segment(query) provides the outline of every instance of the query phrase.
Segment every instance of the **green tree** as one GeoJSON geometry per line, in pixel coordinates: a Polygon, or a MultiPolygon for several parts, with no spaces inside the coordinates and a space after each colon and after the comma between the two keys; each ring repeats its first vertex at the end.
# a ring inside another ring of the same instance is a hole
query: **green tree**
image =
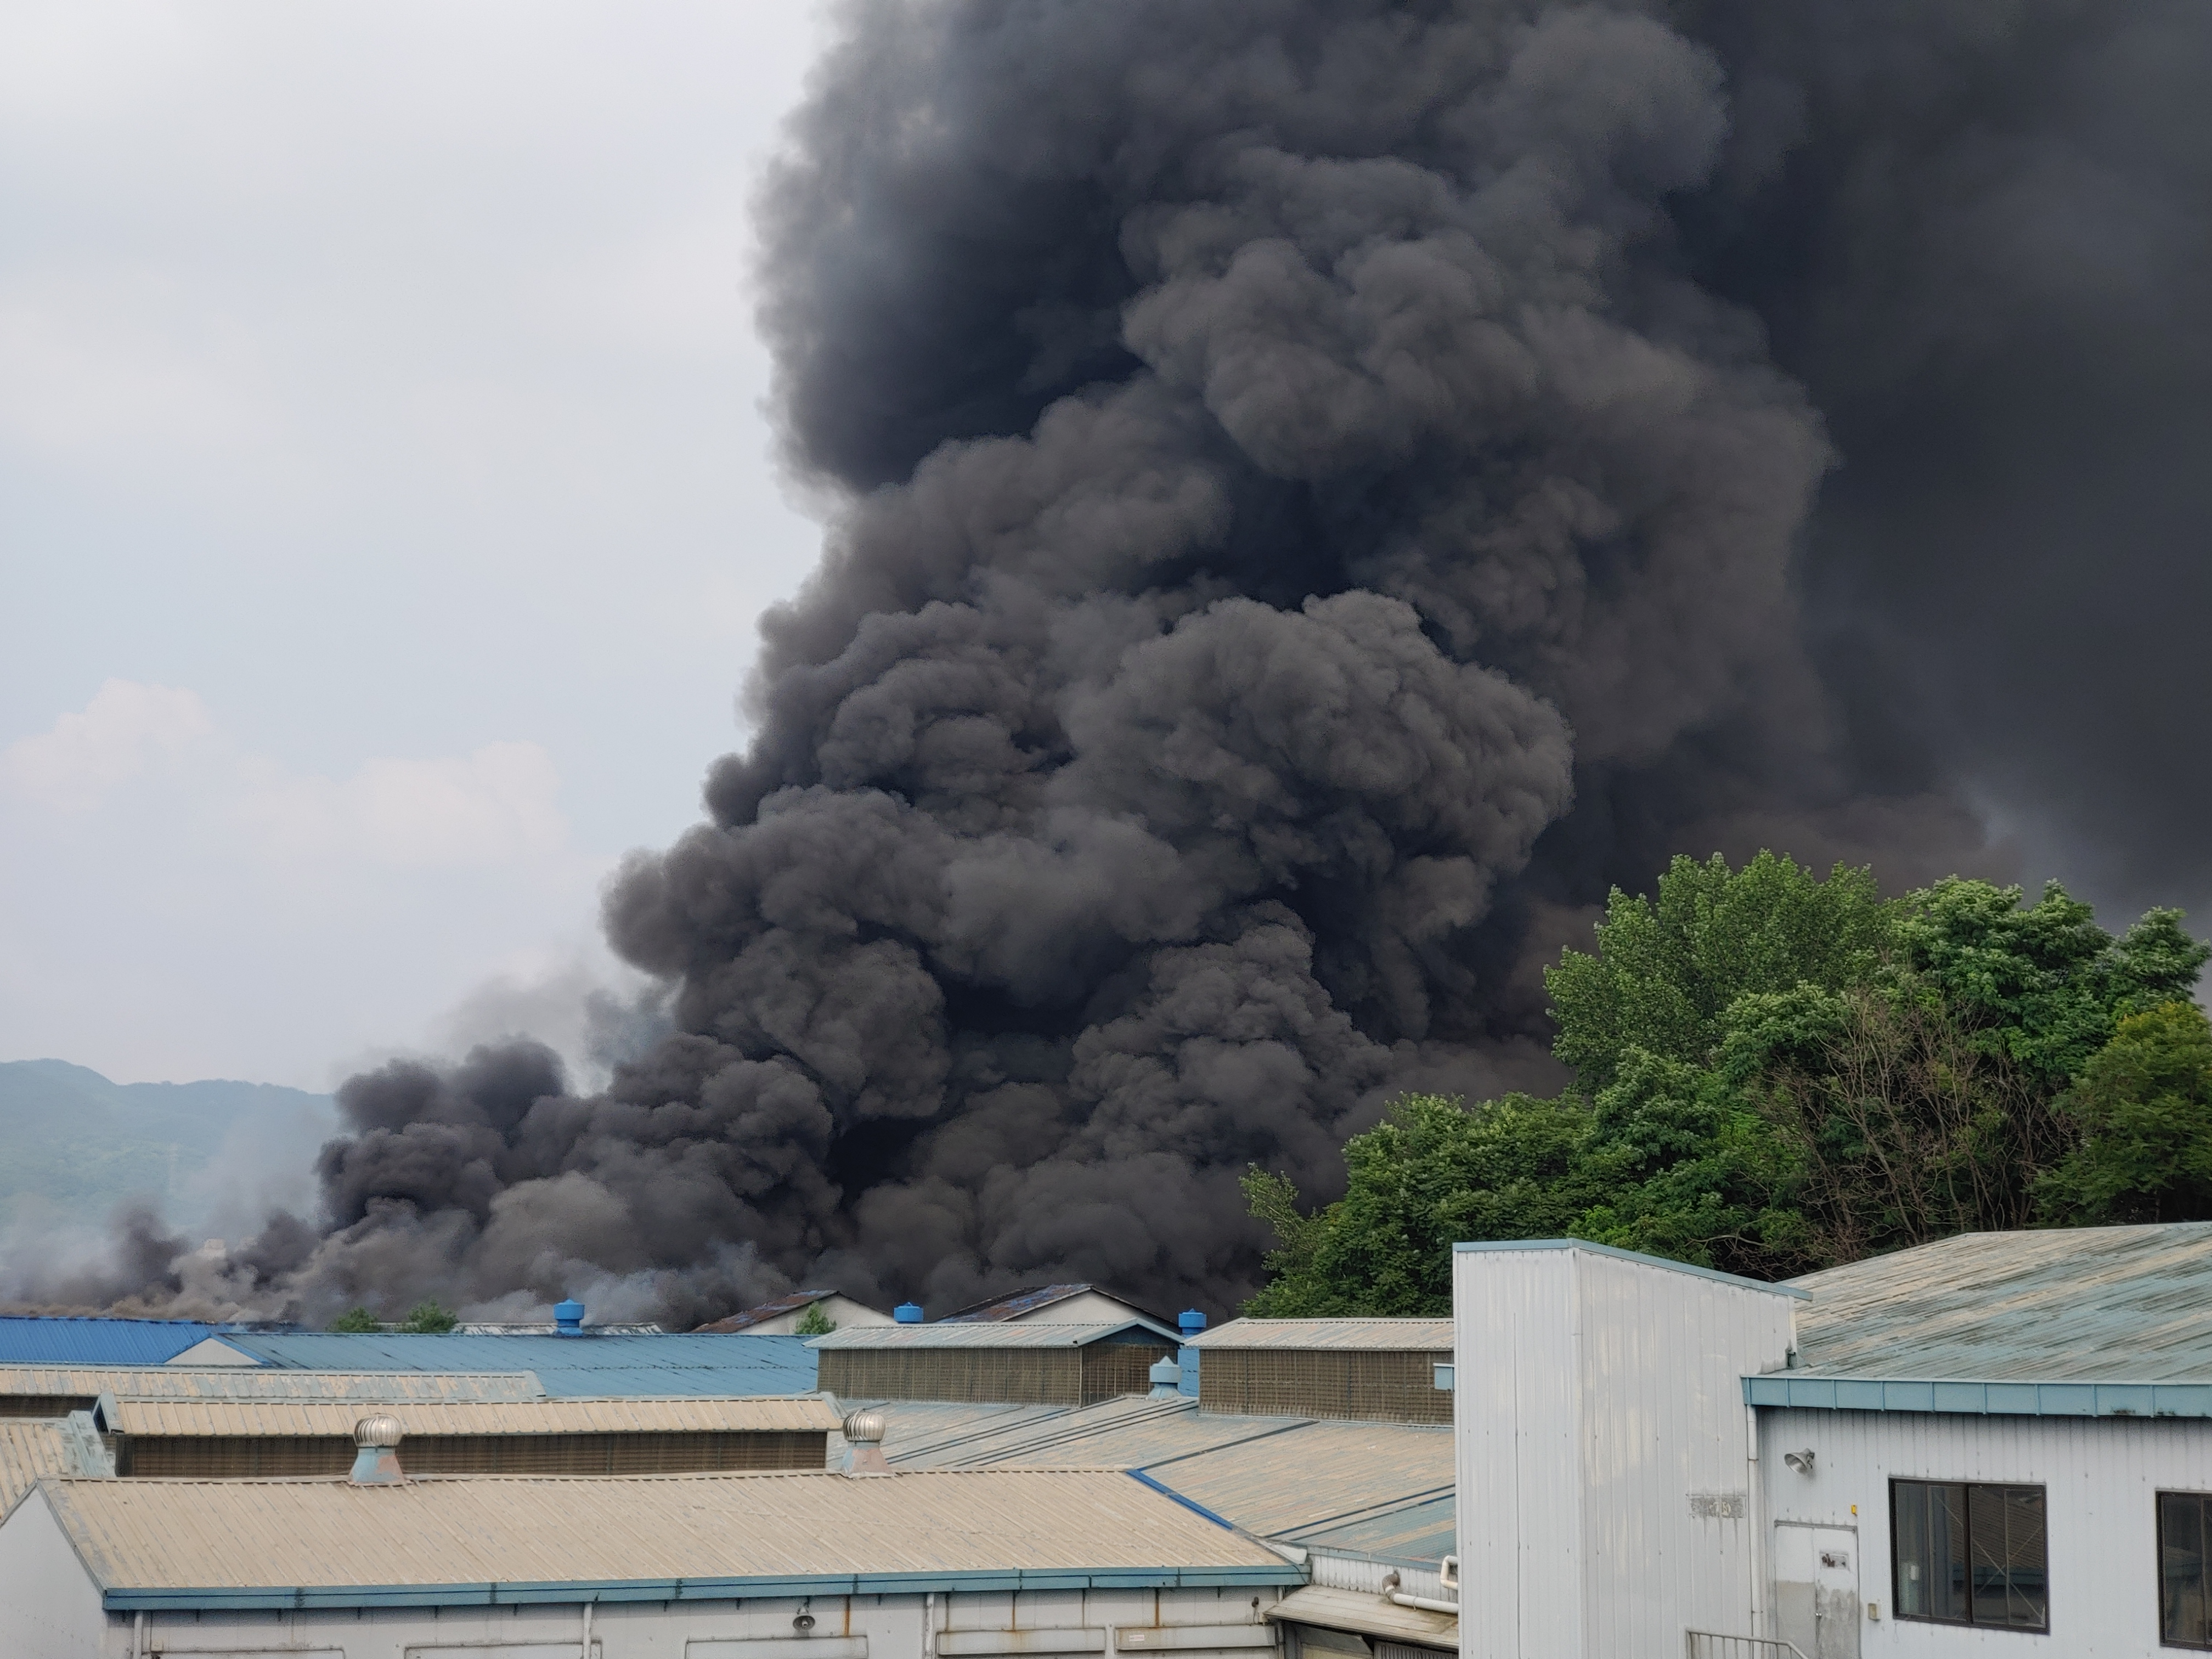
{"type": "Polygon", "coordinates": [[[334,1333],[357,1334],[374,1333],[382,1329],[381,1322],[368,1308],[358,1305],[347,1310],[334,1320],[329,1328],[334,1333]]]}
{"type": "Polygon", "coordinates": [[[452,1332],[459,1322],[456,1316],[433,1300],[426,1299],[410,1310],[397,1328],[403,1332],[412,1334],[444,1334],[452,1332]]]}
{"type": "Polygon", "coordinates": [[[804,1337],[811,1337],[828,1334],[837,1329],[836,1322],[829,1319],[820,1302],[809,1304],[801,1319],[794,1328],[795,1334],[804,1337]]]}
{"type": "Polygon", "coordinates": [[[1738,872],[1717,854],[1704,864],[1678,854],[1658,880],[1656,899],[1613,890],[1591,954],[1569,950],[1545,978],[1558,1028],[1553,1053],[1576,1072],[1576,1089],[1590,1097],[1610,1085],[1631,1048],[1692,1065],[1705,1065],[1722,1040],[1723,1017],[1735,999],[1747,993],[1786,989],[1802,981],[1832,990],[1868,977],[1890,945],[1902,908],[1881,897],[1870,870],[1837,865],[1825,881],[1784,856],[1763,851],[1738,872]]]}
{"type": "Polygon", "coordinates": [[[2175,1000],[2122,1019],[2112,1040],[2088,1061],[2079,1081],[2060,1101],[2060,1107],[2078,1127],[2081,1140],[2066,1158],[2037,1183],[2036,1196],[2047,1219],[2077,1224],[2212,1219],[2212,1024],[2195,1004],[2175,1000]]]}
{"type": "Polygon", "coordinates": [[[1285,1177],[1254,1168],[1243,1180],[1254,1213],[1274,1227],[1282,1247],[1267,1259],[1271,1281],[1243,1310],[1255,1316],[1422,1316],[1449,1312],[1449,1248],[1456,1239],[1556,1237],[1565,1231],[1588,1205],[1590,1194],[1578,1185],[1591,1115],[1580,1104],[1512,1095],[1472,1108],[1435,1095],[1407,1095],[1393,1103],[1382,1123],[1346,1142],[1347,1188],[1345,1196],[1312,1216],[1301,1212],[1295,1188],[1285,1177]]]}

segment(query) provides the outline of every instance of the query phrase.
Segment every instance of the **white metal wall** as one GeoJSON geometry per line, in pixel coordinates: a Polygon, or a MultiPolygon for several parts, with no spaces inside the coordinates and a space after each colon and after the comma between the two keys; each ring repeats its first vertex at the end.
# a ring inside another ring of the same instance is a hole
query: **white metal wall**
{"type": "Polygon", "coordinates": [[[55,1519],[44,1493],[35,1489],[23,1498],[6,1526],[0,1528],[0,1652],[9,1659],[99,1659],[106,1631],[99,1594],[55,1519]]]}
{"type": "Polygon", "coordinates": [[[1790,1341],[1790,1298],[1767,1291],[1595,1251],[1556,1249],[1455,1252],[1457,1482],[1464,1654],[1468,1659],[1634,1659],[1681,1651],[1685,1628],[1749,1632],[1758,1578],[1750,1425],[1741,1403],[1741,1376],[1782,1365],[1790,1341]]]}
{"type": "Polygon", "coordinates": [[[1759,1412],[1763,1468],[1771,1520],[1854,1529],[1858,1541],[1859,1601],[1878,1603],[1881,1617],[1861,1623],[1859,1651],[1864,1656],[2026,1656],[2045,1651],[2091,1659],[2172,1654],[2160,1646],[2154,1492],[2163,1489],[2212,1492],[2212,1420],[2032,1418],[1768,1409],[1759,1412]],[[2047,1643],[2015,1632],[1896,1620],[1893,1613],[1887,1489],[1891,1478],[2040,1485],[2046,1488],[2051,1634],[2047,1643]],[[1808,1479],[1783,1464],[1783,1453],[1814,1450],[1814,1474],[1808,1479]]]}

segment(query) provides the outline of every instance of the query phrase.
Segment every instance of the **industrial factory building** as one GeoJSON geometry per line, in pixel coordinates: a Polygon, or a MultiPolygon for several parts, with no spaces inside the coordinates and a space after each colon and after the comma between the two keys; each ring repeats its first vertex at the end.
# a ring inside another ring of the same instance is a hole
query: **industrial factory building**
{"type": "MultiPolygon", "coordinates": [[[[289,1348],[264,1334],[249,1366],[0,1367],[0,1653],[37,1659],[307,1653],[326,1659],[899,1659],[1140,1650],[1296,1659],[1827,1659],[2046,1652],[2094,1659],[2212,1648],[2212,1224],[1970,1236],[1774,1285],[1571,1240],[1465,1244],[1454,1252],[1455,1320],[1235,1321],[1210,1333],[1136,1320],[990,1319],[862,1328],[798,1344],[826,1392],[706,1399],[690,1343],[744,1337],[599,1338],[621,1391],[560,1395],[533,1371],[313,1370],[297,1362],[374,1348],[289,1348]],[[623,1344],[673,1343],[666,1364],[630,1353],[623,1344]]],[[[368,1337],[367,1343],[440,1343],[468,1365],[539,1339],[368,1337]]]]}
{"type": "Polygon", "coordinates": [[[2212,1224],[1967,1236],[1771,1286],[1572,1242],[1460,1246],[1455,1255],[1458,1534],[1467,1659],[1583,1659],[1641,1653],[1768,1659],[2051,1652],[2090,1659],[2212,1647],[2206,1577],[2212,1517],[2212,1224]]]}
{"type": "Polygon", "coordinates": [[[0,1525],[0,1650],[13,1659],[141,1659],[155,1654],[315,1655],[319,1659],[889,1659],[892,1656],[1173,1651],[1183,1659],[1242,1659],[1276,1641],[1266,1613],[1303,1576],[1281,1557],[1119,1472],[933,1472],[880,1480],[830,1473],[564,1480],[439,1476],[381,1486],[349,1481],[42,1480],[0,1525]]]}

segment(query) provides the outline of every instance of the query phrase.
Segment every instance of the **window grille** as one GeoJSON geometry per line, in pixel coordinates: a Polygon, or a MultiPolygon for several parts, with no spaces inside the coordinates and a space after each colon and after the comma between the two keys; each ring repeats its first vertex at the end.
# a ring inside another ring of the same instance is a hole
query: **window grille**
{"type": "Polygon", "coordinates": [[[2212,1494],[2162,1492],[2157,1495],[2160,1583],[2160,1626],[2162,1644],[2197,1649],[2212,1649],[2212,1600],[2208,1600],[2206,1579],[2208,1554],[2212,1554],[2212,1494]]]}
{"type": "Polygon", "coordinates": [[[2048,1632],[2048,1583],[2045,1488],[2039,1486],[1896,1480],[1892,1482],[1893,1605],[1898,1619],[2043,1632],[2048,1632]]]}

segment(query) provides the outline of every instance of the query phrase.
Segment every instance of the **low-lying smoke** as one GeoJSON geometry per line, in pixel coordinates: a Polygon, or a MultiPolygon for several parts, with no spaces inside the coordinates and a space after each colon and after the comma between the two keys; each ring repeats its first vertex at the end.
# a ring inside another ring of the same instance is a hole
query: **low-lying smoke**
{"type": "MultiPolygon", "coordinates": [[[[2082,580],[2148,582],[2150,639],[2204,619],[2203,494],[2160,458],[2205,447],[2207,149],[2196,118],[2212,14],[2180,0],[1532,4],[1512,0],[1127,0],[1113,6],[883,0],[854,6],[762,198],[766,307],[789,464],[844,502],[803,596],[765,619],[748,749],[713,768],[705,824],[624,869],[605,904],[615,948],[673,988],[667,1033],[583,1097],[526,1042],[356,1077],[338,1096],[349,1133],[322,1153],[323,1226],[285,1219],[221,1260],[137,1249],[145,1300],[318,1317],[358,1299],[514,1306],[581,1289],[604,1314],[688,1320],[802,1281],[941,1306],[1027,1278],[1098,1279],[1162,1306],[1237,1300],[1266,1245],[1235,1186],[1248,1164],[1285,1170],[1316,1199],[1340,1188],[1340,1143],[1407,1085],[1476,1094],[1552,1081],[1536,974],[1613,883],[1642,885],[1674,850],[1874,860],[1895,881],[1987,862],[1964,792],[2068,769],[2109,781],[2134,750],[2107,720],[2132,679],[2045,650],[2068,606],[2085,651],[2116,664],[2130,632],[2077,611],[2082,580]],[[2073,696],[2066,720],[1990,720],[2010,697],[2026,714],[2073,696]]],[[[2124,851],[2162,860],[2208,774],[2196,766],[2068,808],[2084,827],[2140,816],[2124,851]]],[[[2174,706],[2142,706],[2142,744],[2174,738],[2174,706]]]]}

